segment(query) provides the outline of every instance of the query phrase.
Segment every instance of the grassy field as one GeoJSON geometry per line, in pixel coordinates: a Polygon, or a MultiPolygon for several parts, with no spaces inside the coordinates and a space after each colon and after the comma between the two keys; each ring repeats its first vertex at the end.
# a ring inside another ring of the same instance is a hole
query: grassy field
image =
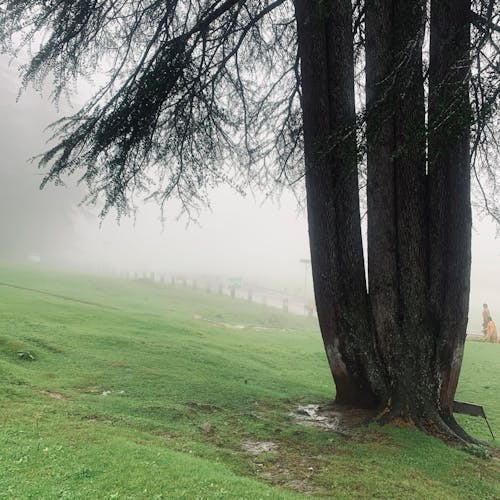
{"type": "MultiPolygon", "coordinates": [[[[162,287],[150,283],[110,280],[0,265],[0,488],[0,499],[109,499],[201,498],[214,499],[288,499],[309,497],[352,498],[500,499],[500,464],[498,448],[492,448],[492,458],[479,458],[412,430],[375,426],[342,434],[299,425],[290,414],[299,404],[326,403],[333,398],[333,387],[315,322],[258,305],[178,287],[162,287]],[[259,451],[260,444],[273,442],[269,451],[259,451]]],[[[494,432],[500,437],[500,346],[468,341],[458,399],[483,404],[494,432]]],[[[471,434],[495,445],[483,420],[466,416],[460,420],[471,434]]]]}

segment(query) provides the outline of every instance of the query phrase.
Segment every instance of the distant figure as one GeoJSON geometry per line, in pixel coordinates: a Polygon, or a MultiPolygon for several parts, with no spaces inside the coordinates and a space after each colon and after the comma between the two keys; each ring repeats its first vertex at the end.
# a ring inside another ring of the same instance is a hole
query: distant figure
{"type": "Polygon", "coordinates": [[[485,342],[496,343],[498,342],[498,338],[496,326],[490,316],[485,329],[483,329],[483,337],[485,342]]]}
{"type": "Polygon", "coordinates": [[[483,317],[483,324],[482,326],[483,332],[486,330],[488,322],[491,318],[491,315],[487,304],[485,302],[483,305],[482,319],[483,317]]]}

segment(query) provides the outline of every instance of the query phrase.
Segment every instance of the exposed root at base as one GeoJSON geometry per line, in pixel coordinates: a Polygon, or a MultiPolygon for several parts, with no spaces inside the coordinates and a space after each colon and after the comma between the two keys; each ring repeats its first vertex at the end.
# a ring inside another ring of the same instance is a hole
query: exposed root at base
{"type": "Polygon", "coordinates": [[[484,447],[488,447],[488,444],[475,439],[462,429],[452,416],[445,419],[436,410],[429,410],[426,415],[419,415],[415,412],[409,411],[401,405],[396,405],[379,410],[370,410],[334,403],[324,405],[311,405],[301,406],[292,414],[298,422],[304,425],[313,426],[340,433],[344,433],[351,429],[374,423],[382,425],[390,424],[401,428],[419,430],[427,434],[440,439],[448,444],[461,446],[475,454],[481,449],[484,455],[484,447]]]}
{"type": "Polygon", "coordinates": [[[471,446],[476,447],[478,446],[483,447],[489,445],[470,436],[465,430],[461,428],[452,415],[446,418],[442,416],[435,410],[429,410],[426,415],[419,415],[415,412],[410,411],[401,405],[383,410],[374,420],[382,425],[390,424],[405,428],[412,428],[417,429],[427,434],[440,439],[449,444],[465,446],[468,448],[471,446]]]}

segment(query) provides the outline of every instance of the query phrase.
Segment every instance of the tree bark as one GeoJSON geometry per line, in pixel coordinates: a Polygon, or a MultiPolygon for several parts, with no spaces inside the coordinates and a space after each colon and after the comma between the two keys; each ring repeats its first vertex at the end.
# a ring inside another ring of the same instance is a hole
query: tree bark
{"type": "Polygon", "coordinates": [[[429,82],[429,207],[430,229],[430,265],[432,314],[439,325],[438,336],[438,359],[441,413],[448,420],[452,419],[452,406],[461,366],[466,332],[469,298],[471,250],[470,166],[470,116],[469,93],[470,49],[470,0],[432,0],[431,5],[431,28],[429,82]]]}
{"type": "Polygon", "coordinates": [[[392,99],[392,82],[389,78],[393,70],[392,63],[392,34],[394,21],[392,0],[371,0],[366,3],[366,95],[367,117],[367,195],[368,217],[368,279],[370,299],[375,325],[377,339],[386,374],[390,384],[392,373],[391,366],[397,362],[400,347],[394,343],[399,342],[399,327],[398,322],[400,305],[398,298],[397,225],[396,190],[394,181],[395,169],[393,154],[395,147],[395,125],[392,99]]]}
{"type": "Polygon", "coordinates": [[[422,70],[422,50],[425,22],[425,2],[404,0],[371,0],[366,5],[366,68],[367,90],[367,127],[369,292],[377,331],[377,338],[389,382],[391,415],[420,420],[437,406],[437,386],[435,368],[435,333],[429,313],[428,288],[428,238],[424,85],[422,70]]]}
{"type": "Polygon", "coordinates": [[[366,288],[360,218],[356,150],[356,123],[354,91],[353,44],[351,6],[350,0],[296,0],[295,5],[298,30],[301,77],[308,220],[314,285],[319,321],[327,356],[336,386],[336,402],[365,407],[374,407],[379,399],[372,381],[380,379],[366,288]]]}

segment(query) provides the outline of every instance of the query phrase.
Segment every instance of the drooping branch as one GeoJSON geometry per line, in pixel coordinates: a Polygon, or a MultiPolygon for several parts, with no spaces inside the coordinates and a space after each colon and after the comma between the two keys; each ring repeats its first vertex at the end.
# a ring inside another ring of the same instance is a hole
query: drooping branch
{"type": "Polygon", "coordinates": [[[24,35],[22,43],[40,41],[30,62],[24,69],[24,80],[40,84],[51,74],[55,79],[53,97],[56,101],[72,81],[81,76],[92,76],[96,67],[108,75],[105,83],[79,112],[55,124],[55,145],[41,157],[41,165],[50,167],[44,182],[56,181],[73,172],[84,172],[80,179],[89,185],[89,201],[95,201],[104,194],[104,212],[113,206],[124,212],[134,191],[142,191],[162,201],[175,194],[189,210],[205,200],[205,189],[224,181],[237,189],[252,183],[266,183],[271,177],[278,178],[289,168],[298,168],[300,134],[295,27],[287,0],[219,1],[144,1],[139,7],[130,1],[3,2],[0,40],[5,48],[18,30],[24,35]]]}
{"type": "Polygon", "coordinates": [[[500,24],[500,12],[496,5],[495,0],[476,0],[472,2],[471,20],[472,24],[470,92],[471,96],[471,163],[474,175],[473,191],[476,199],[475,205],[478,212],[490,217],[500,225],[500,205],[499,192],[497,188],[498,180],[498,163],[500,159],[500,145],[498,140],[500,93],[500,34],[498,28],[500,24]]]}
{"type": "MultiPolygon", "coordinates": [[[[49,80],[54,101],[72,92],[74,82],[82,78],[100,83],[95,95],[81,111],[55,125],[54,147],[42,158],[42,165],[49,168],[46,181],[56,181],[75,171],[90,188],[90,201],[104,197],[105,211],[114,205],[124,211],[133,192],[141,191],[162,201],[169,196],[179,196],[186,207],[193,208],[206,200],[206,188],[224,181],[237,189],[259,184],[272,194],[279,185],[299,186],[303,176],[303,138],[300,103],[300,61],[297,56],[296,23],[291,0],[48,0],[0,0],[0,47],[18,55],[24,46],[33,55],[23,69],[24,82],[40,87],[49,80]]],[[[495,133],[497,129],[500,45],[498,28],[500,20],[495,0],[472,0],[470,18],[474,28],[470,54],[474,60],[470,77],[473,98],[471,152],[482,185],[477,192],[486,194],[492,214],[497,210],[492,189],[498,155],[495,133]]],[[[358,105],[364,96],[365,0],[355,0],[349,3],[352,14],[358,105]]],[[[358,120],[351,133],[358,135],[360,166],[366,163],[365,110],[358,106],[358,120]]],[[[384,85],[389,89],[399,68],[394,68],[384,85]]]]}

